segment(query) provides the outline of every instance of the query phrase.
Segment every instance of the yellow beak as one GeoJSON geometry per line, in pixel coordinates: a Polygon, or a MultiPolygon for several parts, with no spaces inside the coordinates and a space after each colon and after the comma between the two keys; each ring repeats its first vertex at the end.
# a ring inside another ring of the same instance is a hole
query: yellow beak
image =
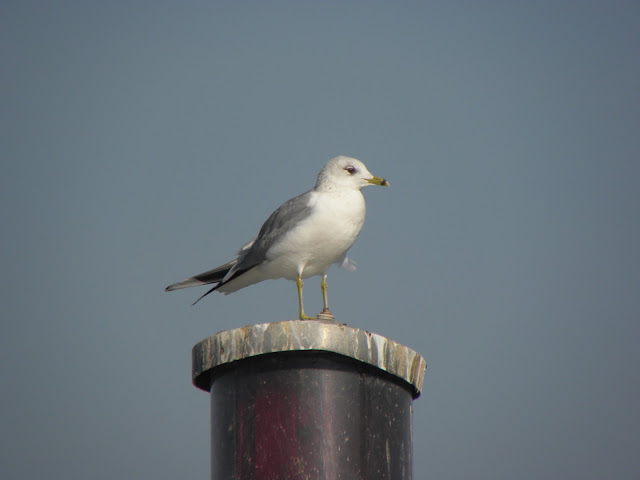
{"type": "Polygon", "coordinates": [[[371,179],[366,179],[366,181],[372,184],[376,185],[390,187],[390,183],[385,179],[380,177],[373,176],[375,177],[369,178],[371,179]]]}

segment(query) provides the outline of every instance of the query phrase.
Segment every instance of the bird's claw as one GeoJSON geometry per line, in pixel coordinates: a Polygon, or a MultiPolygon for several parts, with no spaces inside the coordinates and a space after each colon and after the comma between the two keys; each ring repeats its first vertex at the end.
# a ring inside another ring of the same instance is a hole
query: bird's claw
{"type": "Polygon", "coordinates": [[[335,321],[335,317],[334,316],[328,308],[324,308],[318,315],[317,318],[320,320],[326,320],[335,321]]]}

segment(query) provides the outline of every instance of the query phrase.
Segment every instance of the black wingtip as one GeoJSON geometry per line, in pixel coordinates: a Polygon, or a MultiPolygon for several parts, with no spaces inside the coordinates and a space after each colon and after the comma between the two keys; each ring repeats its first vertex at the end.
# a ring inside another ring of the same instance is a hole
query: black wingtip
{"type": "MultiPolygon", "coordinates": [[[[208,291],[197,299],[192,305],[193,307],[197,303],[203,298],[216,290],[223,285],[245,273],[251,269],[249,267],[248,269],[236,270],[230,278],[226,280],[217,281],[219,282],[215,286],[208,291]]],[[[197,278],[199,277],[194,277],[197,278]]]]}
{"type": "Polygon", "coordinates": [[[217,285],[198,298],[192,305],[193,306],[206,296],[208,295],[217,289],[222,284],[219,284],[217,285]]]}

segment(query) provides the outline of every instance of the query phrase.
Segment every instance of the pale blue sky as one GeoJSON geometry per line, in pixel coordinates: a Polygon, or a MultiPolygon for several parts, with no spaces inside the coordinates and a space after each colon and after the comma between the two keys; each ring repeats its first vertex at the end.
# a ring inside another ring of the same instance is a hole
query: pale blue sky
{"type": "MultiPolygon", "coordinates": [[[[209,478],[209,396],[190,385],[190,348],[205,336],[240,325],[296,318],[296,286],[283,280],[263,283],[229,296],[211,295],[192,309],[200,289],[164,294],[165,285],[227,261],[280,203],[312,186],[323,162],[345,153],[363,160],[373,173],[391,180],[391,189],[367,189],[368,221],[350,255],[359,263],[356,273],[333,269],[329,277],[330,306],[341,321],[387,336],[416,350],[429,362],[423,396],[414,403],[415,479],[635,479],[640,468],[639,294],[640,288],[640,4],[636,2],[44,2],[20,1],[0,5],[1,120],[2,330],[0,337],[0,478],[209,478]]],[[[310,279],[305,290],[308,312],[320,310],[319,280],[310,279]]]]}

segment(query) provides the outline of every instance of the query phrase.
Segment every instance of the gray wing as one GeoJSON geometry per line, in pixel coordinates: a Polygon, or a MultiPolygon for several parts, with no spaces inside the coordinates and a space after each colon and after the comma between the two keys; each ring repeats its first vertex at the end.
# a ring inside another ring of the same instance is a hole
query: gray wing
{"type": "Polygon", "coordinates": [[[237,260],[232,260],[232,261],[208,271],[199,274],[182,281],[170,285],[165,288],[165,291],[170,291],[195,286],[199,286],[208,284],[221,282],[223,279],[236,264],[237,260]]]}
{"type": "Polygon", "coordinates": [[[224,280],[225,283],[238,276],[266,260],[266,253],[281,237],[292,229],[300,222],[307,218],[311,213],[312,208],[308,205],[310,200],[311,190],[287,201],[272,213],[262,226],[259,233],[250,249],[243,255],[238,258],[238,262],[231,270],[224,280]]]}
{"type": "MultiPolygon", "coordinates": [[[[165,288],[165,291],[171,291],[187,287],[204,285],[214,283],[220,283],[233,267],[237,264],[238,260],[234,259],[226,264],[196,275],[180,282],[172,284],[165,288]]],[[[242,247],[237,253],[237,257],[241,257],[245,252],[249,250],[255,240],[255,238],[242,247]]]]}
{"type": "Polygon", "coordinates": [[[265,260],[267,251],[286,233],[311,214],[311,209],[308,205],[310,197],[310,191],[291,199],[275,210],[265,222],[255,240],[244,245],[238,253],[238,258],[226,264],[169,286],[164,290],[169,291],[188,287],[215,283],[216,285],[195,301],[193,305],[226,283],[248,271],[265,260]]]}

